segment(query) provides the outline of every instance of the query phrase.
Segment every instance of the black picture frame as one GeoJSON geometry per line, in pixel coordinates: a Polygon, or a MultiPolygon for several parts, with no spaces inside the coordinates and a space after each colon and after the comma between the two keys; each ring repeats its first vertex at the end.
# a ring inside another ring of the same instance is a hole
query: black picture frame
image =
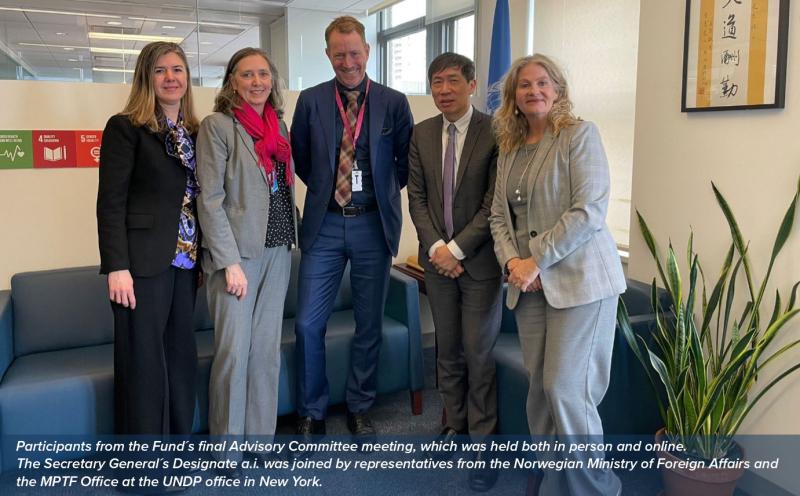
{"type": "Polygon", "coordinates": [[[785,108],[785,100],[790,0],[686,0],[681,107],[681,112],[699,112],[710,111],[785,108]],[[744,12],[750,16],[747,20],[748,33],[754,18],[758,17],[758,24],[764,34],[754,45],[751,39],[736,39],[736,15],[744,12]],[[750,59],[758,61],[758,55],[753,57],[753,48],[761,46],[764,65],[754,64],[755,82],[750,95],[750,59]],[[743,58],[747,65],[747,73],[739,67],[743,58]],[[700,63],[705,63],[703,75],[698,76],[700,63]],[[702,35],[706,36],[702,45],[700,40],[702,35]],[[747,74],[748,81],[741,80],[747,74]],[[759,9],[755,15],[752,9],[759,9]]]}

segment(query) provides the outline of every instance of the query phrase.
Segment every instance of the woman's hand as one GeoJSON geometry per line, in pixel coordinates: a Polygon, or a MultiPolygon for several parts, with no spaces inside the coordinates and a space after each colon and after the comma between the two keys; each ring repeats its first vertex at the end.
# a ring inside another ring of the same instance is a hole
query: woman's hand
{"type": "Polygon", "coordinates": [[[133,286],[133,281],[129,270],[123,270],[113,271],[108,274],[108,278],[109,299],[114,302],[121,305],[126,308],[135,309],[136,301],[133,286]]]}
{"type": "Polygon", "coordinates": [[[524,292],[529,292],[541,289],[541,283],[539,278],[540,270],[535,260],[531,257],[524,259],[514,257],[507,264],[509,271],[508,283],[524,292]]]}
{"type": "Polygon", "coordinates": [[[245,275],[239,264],[237,263],[225,268],[226,287],[226,291],[241,300],[246,296],[247,290],[247,280],[245,275]]]}

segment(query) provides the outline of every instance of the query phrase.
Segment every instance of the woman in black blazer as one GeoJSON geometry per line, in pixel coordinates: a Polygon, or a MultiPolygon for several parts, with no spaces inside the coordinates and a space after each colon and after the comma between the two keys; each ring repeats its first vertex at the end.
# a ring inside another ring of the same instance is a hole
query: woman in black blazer
{"type": "Polygon", "coordinates": [[[197,354],[192,323],[199,265],[197,255],[199,232],[196,222],[196,197],[199,191],[195,176],[194,138],[199,125],[193,109],[189,68],[184,51],[175,43],[153,42],[144,47],[138,56],[130,96],[122,112],[110,118],[105,128],[101,147],[97,207],[98,233],[102,273],[108,275],[108,286],[115,324],[114,366],[115,374],[115,431],[119,434],[190,434],[194,415],[197,354]]]}

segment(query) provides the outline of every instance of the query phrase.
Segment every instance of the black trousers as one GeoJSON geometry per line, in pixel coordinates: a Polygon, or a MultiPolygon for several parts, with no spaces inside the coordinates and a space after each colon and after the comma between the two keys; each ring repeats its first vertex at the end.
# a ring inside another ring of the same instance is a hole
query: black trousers
{"type": "Polygon", "coordinates": [[[197,271],[171,268],[153,277],[133,277],[136,308],[132,310],[112,302],[115,330],[114,356],[115,430],[117,434],[128,435],[190,434],[194,416],[196,393],[197,350],[193,327],[193,317],[197,287],[197,271]]]}

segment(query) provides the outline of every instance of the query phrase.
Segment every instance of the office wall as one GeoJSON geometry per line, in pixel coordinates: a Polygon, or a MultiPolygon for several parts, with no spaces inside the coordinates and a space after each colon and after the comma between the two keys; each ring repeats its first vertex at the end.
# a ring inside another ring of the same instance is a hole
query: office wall
{"type": "MultiPolygon", "coordinates": [[[[97,191],[97,168],[75,169],[0,170],[0,289],[8,289],[11,275],[21,271],[84,265],[98,264],[95,206],[97,191]]],[[[130,87],[126,85],[79,83],[0,81],[0,93],[4,97],[3,110],[0,114],[0,129],[11,130],[47,129],[86,130],[103,129],[109,116],[121,110],[125,103],[130,87]]],[[[206,88],[193,88],[198,109],[211,109],[214,90],[206,88]]]]}
{"type": "MultiPolygon", "coordinates": [[[[0,289],[8,289],[13,273],[25,271],[98,264],[95,206],[97,190],[97,168],[78,169],[0,170],[0,289]]],[[[130,86],[106,84],[10,81],[0,81],[0,92],[3,96],[3,110],[0,114],[0,130],[51,129],[84,130],[103,129],[109,116],[123,108],[130,86]]],[[[403,191],[404,221],[399,260],[416,253],[416,235],[407,212],[407,199],[403,191]]],[[[411,96],[409,100],[416,120],[421,120],[436,114],[431,98],[426,96],[411,96]]],[[[216,90],[208,88],[194,88],[197,109],[202,117],[210,112],[216,90]]],[[[287,92],[287,124],[291,119],[298,92],[287,92]]],[[[298,204],[302,207],[306,189],[299,183],[298,204]]]]}
{"type": "Polygon", "coordinates": [[[534,51],[553,57],[565,70],[576,114],[587,120],[595,121],[600,129],[611,170],[611,198],[609,204],[607,221],[617,243],[628,244],[629,232],[631,175],[633,158],[634,112],[636,93],[637,44],[639,33],[639,0],[619,0],[612,2],[598,2],[594,0],[565,0],[561,2],[535,2],[534,23],[534,51]]]}
{"type": "MultiPolygon", "coordinates": [[[[293,90],[301,90],[315,85],[328,79],[332,76],[330,62],[325,53],[326,46],[324,31],[333,19],[341,15],[341,13],[289,7],[286,10],[286,27],[288,51],[288,87],[293,90]]],[[[365,25],[365,34],[367,41],[371,46],[372,52],[367,65],[367,71],[373,78],[377,78],[377,51],[376,34],[374,17],[357,16],[359,20],[365,25]]]]}
{"type": "MultiPolygon", "coordinates": [[[[786,108],[782,110],[729,111],[688,114],[680,112],[684,14],[685,2],[647,2],[641,2],[639,47],[633,164],[632,203],[644,216],[663,248],[670,240],[683,254],[690,227],[694,229],[694,244],[709,277],[717,274],[730,240],[729,231],[715,201],[710,184],[712,179],[731,204],[746,239],[750,241],[749,253],[757,275],[764,273],[779,222],[796,188],[800,167],[800,149],[797,138],[800,127],[800,93],[797,88],[800,70],[796,55],[800,49],[800,9],[791,9],[786,108]]],[[[746,434],[800,434],[797,413],[800,408],[800,375],[794,375],[767,394],[741,430],[746,434]]],[[[769,295],[778,287],[785,296],[792,284],[800,278],[800,226],[796,226],[777,265],[769,295]]],[[[655,274],[648,252],[637,228],[632,227],[629,275],[639,280],[650,280],[655,274]]],[[[794,493],[800,493],[800,478],[795,474],[761,474],[794,493]]],[[[800,329],[800,320],[796,320],[791,326],[775,348],[795,340],[800,329]]],[[[745,446],[748,458],[760,458],[759,443],[751,442],[745,446]]],[[[785,368],[800,361],[800,351],[795,351],[780,361],[785,368]]],[[[760,375],[756,389],[770,381],[774,374],[770,371],[760,375]]]]}
{"type": "Polygon", "coordinates": [[[286,82],[289,75],[289,70],[287,34],[287,19],[285,15],[269,25],[270,49],[268,53],[282,78],[286,82]]]}

